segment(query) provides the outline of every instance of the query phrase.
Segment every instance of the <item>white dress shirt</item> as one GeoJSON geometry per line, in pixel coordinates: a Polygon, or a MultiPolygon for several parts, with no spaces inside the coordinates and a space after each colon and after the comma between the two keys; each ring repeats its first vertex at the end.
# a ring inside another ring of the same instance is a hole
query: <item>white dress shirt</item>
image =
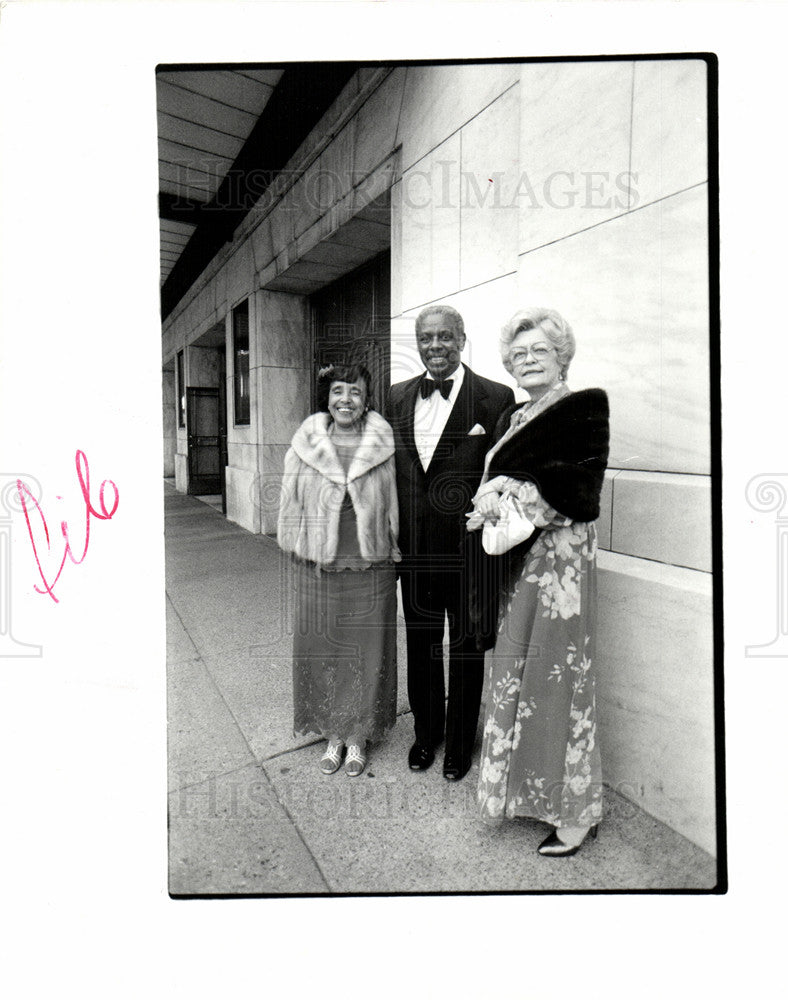
{"type": "MultiPolygon", "coordinates": [[[[453,382],[449,396],[445,400],[437,389],[426,399],[419,393],[416,400],[414,412],[414,437],[417,450],[423,469],[427,471],[437,445],[442,435],[454,405],[457,399],[464,380],[464,368],[461,364],[450,377],[453,382]]],[[[431,381],[431,376],[427,375],[427,379],[431,381]]]]}

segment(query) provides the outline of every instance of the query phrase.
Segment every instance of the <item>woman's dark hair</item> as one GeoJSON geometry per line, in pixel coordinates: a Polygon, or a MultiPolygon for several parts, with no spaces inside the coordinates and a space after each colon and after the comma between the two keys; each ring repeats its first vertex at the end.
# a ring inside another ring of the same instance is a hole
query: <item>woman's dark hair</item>
{"type": "Polygon", "coordinates": [[[334,382],[353,383],[363,381],[366,389],[366,410],[374,408],[372,396],[372,381],[370,371],[361,363],[335,363],[322,368],[318,371],[317,388],[317,411],[328,412],[328,403],[330,386],[334,382]]]}

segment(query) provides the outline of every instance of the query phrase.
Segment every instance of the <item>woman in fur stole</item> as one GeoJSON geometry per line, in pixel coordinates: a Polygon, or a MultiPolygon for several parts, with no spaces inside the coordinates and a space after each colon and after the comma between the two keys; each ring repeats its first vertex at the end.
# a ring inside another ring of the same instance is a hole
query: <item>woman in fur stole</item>
{"type": "Polygon", "coordinates": [[[530,398],[502,413],[469,521],[469,530],[497,520],[501,496],[513,497],[533,531],[529,538],[503,556],[480,556],[480,575],[499,580],[497,612],[486,621],[493,624],[484,646],[493,646],[477,801],[484,821],[495,823],[505,818],[530,817],[552,824],[554,830],[538,849],[543,855],[564,856],[575,853],[590,829],[594,834],[602,813],[602,784],[599,747],[596,739],[595,660],[597,596],[595,523],[608,452],[608,402],[601,388],[570,392],[565,376],[576,347],[572,329],[557,312],[543,308],[518,311],[503,328],[500,345],[504,366],[530,398]]]}
{"type": "Polygon", "coordinates": [[[317,390],[319,412],[308,417],[297,430],[285,458],[277,538],[282,550],[292,555],[295,590],[295,611],[293,656],[294,730],[297,736],[315,732],[329,740],[319,766],[326,775],[338,771],[346,748],[345,772],[353,777],[362,773],[366,764],[367,742],[379,740],[396,722],[396,578],[398,515],[394,466],[394,443],[391,427],[370,405],[370,372],[361,365],[332,365],[319,372],[317,390]]]}

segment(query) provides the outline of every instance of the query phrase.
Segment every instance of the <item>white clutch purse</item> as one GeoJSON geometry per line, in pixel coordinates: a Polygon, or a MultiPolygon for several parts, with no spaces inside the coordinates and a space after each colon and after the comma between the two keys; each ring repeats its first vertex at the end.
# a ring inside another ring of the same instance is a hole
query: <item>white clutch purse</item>
{"type": "Polygon", "coordinates": [[[499,515],[497,523],[485,522],[482,532],[482,546],[489,555],[501,555],[530,537],[535,529],[535,525],[525,517],[519,501],[508,490],[501,494],[499,502],[499,515]]]}

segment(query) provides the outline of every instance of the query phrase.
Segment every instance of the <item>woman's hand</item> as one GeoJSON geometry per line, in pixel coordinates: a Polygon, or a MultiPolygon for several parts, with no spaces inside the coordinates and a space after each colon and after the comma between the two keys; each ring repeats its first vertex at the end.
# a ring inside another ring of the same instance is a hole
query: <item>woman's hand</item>
{"type": "Polygon", "coordinates": [[[474,498],[474,504],[481,497],[489,493],[500,494],[504,492],[508,484],[507,477],[500,475],[489,480],[481,486],[479,488],[474,498]]]}
{"type": "Polygon", "coordinates": [[[477,496],[474,507],[475,513],[481,516],[484,521],[497,521],[499,514],[499,504],[500,494],[496,491],[489,491],[477,496]]]}

